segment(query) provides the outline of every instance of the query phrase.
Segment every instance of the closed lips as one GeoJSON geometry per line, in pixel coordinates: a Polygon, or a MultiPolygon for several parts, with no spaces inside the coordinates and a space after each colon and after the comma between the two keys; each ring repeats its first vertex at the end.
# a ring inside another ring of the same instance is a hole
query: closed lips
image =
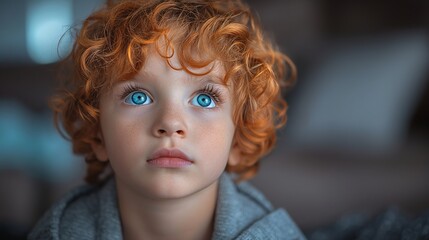
{"type": "Polygon", "coordinates": [[[177,149],[167,149],[163,148],[153,153],[147,161],[148,162],[163,158],[170,159],[174,159],[181,160],[185,161],[192,162],[186,154],[185,154],[181,151],[177,149]]]}
{"type": "Polygon", "coordinates": [[[193,164],[193,163],[184,153],[177,149],[163,149],[156,151],[147,161],[147,163],[151,166],[158,168],[178,169],[182,169],[187,167],[193,164]]]}

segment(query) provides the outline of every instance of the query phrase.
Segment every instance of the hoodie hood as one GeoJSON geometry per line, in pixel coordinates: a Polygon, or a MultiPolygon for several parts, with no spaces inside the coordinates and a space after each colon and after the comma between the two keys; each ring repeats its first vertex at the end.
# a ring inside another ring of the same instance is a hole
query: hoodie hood
{"type": "Polygon", "coordinates": [[[243,182],[237,185],[231,179],[226,173],[220,181],[214,231],[212,239],[218,240],[225,239],[286,239],[284,240],[306,239],[301,232],[284,209],[274,209],[270,202],[266,199],[264,195],[247,182],[243,182]]]}
{"type": "MultiPolygon", "coordinates": [[[[39,221],[29,236],[28,240],[50,239],[54,240],[65,239],[99,239],[118,240],[123,238],[120,219],[117,205],[116,188],[114,178],[110,178],[104,183],[98,186],[86,186],[80,187],[70,192],[50,209],[39,221]]],[[[237,239],[306,239],[284,209],[274,209],[269,201],[257,190],[248,183],[235,184],[227,173],[221,176],[219,183],[219,190],[214,229],[212,240],[237,239]]]]}

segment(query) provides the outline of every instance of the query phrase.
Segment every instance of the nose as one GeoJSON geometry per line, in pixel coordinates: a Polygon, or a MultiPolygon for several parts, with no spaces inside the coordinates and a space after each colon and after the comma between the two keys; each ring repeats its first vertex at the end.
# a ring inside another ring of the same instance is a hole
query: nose
{"type": "Polygon", "coordinates": [[[180,107],[168,107],[160,108],[157,114],[158,116],[155,120],[152,131],[155,137],[169,137],[174,136],[182,138],[186,136],[187,132],[187,128],[184,113],[180,109],[180,107]]]}

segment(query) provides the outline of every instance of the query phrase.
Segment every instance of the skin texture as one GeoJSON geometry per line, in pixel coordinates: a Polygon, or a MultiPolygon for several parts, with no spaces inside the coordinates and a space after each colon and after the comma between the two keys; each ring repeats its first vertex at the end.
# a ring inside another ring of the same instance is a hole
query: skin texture
{"type": "MultiPolygon", "coordinates": [[[[141,70],[130,80],[118,82],[100,97],[100,115],[101,131],[99,135],[102,144],[94,143],[92,147],[98,159],[109,162],[115,174],[118,193],[118,201],[125,239],[201,239],[210,238],[216,201],[218,180],[228,161],[234,162],[232,147],[235,128],[232,118],[232,109],[231,88],[220,83],[225,73],[220,63],[214,61],[213,69],[209,74],[202,76],[194,76],[183,71],[173,69],[153,50],[141,70]],[[155,151],[162,149],[178,149],[187,155],[192,164],[177,168],[168,168],[150,165],[147,161],[155,151]],[[151,98],[142,105],[133,105],[130,97],[133,93],[123,92],[131,86],[151,98]],[[199,105],[196,99],[201,94],[206,94],[212,98],[212,109],[199,105]],[[203,90],[214,88],[215,95],[203,90]]],[[[181,67],[174,55],[170,62],[175,67],[181,67]]],[[[199,69],[203,72],[208,69],[199,69]]]]}

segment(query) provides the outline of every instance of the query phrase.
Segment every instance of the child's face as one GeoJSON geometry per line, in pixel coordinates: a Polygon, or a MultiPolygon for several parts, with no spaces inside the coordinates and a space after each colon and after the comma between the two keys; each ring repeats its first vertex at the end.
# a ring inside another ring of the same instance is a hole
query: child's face
{"type": "MultiPolygon", "coordinates": [[[[174,198],[186,196],[200,191],[214,185],[225,168],[229,157],[235,129],[232,118],[232,108],[231,89],[220,82],[225,72],[219,63],[215,64],[213,71],[208,75],[197,77],[180,70],[175,70],[168,66],[163,58],[153,51],[147,59],[145,65],[133,79],[116,83],[112,89],[102,95],[100,102],[100,116],[102,145],[93,145],[93,149],[100,160],[109,160],[117,178],[118,188],[127,191],[131,190],[152,198],[174,198]],[[169,151],[162,150],[178,150],[185,154],[187,159],[176,155],[167,157],[169,151]]],[[[170,60],[175,67],[179,67],[176,57],[170,60]]]]}

